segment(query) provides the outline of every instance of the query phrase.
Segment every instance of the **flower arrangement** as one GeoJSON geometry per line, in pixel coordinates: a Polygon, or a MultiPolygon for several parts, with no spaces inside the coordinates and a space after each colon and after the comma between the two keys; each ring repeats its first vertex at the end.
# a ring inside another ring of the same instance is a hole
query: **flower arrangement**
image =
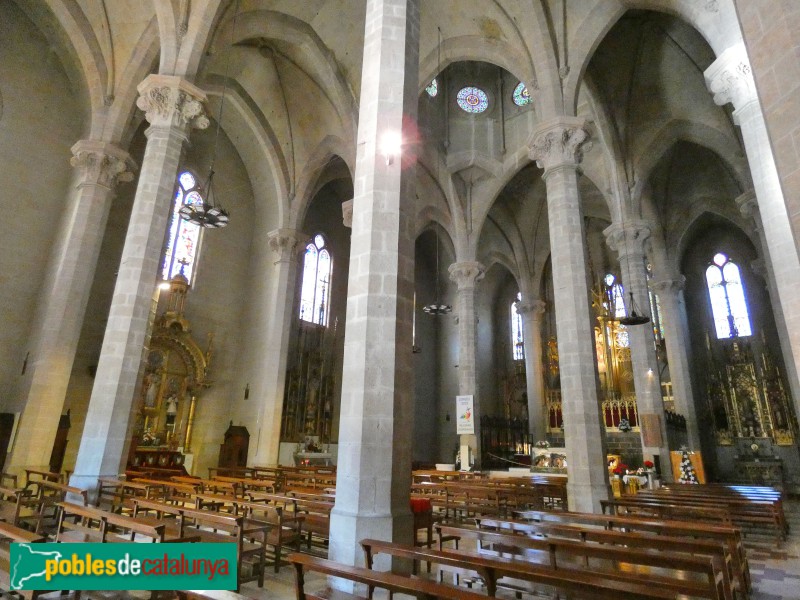
{"type": "Polygon", "coordinates": [[[627,474],[628,469],[628,465],[627,465],[623,463],[619,463],[613,470],[613,473],[619,477],[621,477],[626,474],[627,474]]]}
{"type": "Polygon", "coordinates": [[[653,462],[649,460],[645,460],[643,464],[643,465],[645,469],[650,470],[654,468],[654,464],[653,462]]]}
{"type": "Polygon", "coordinates": [[[621,432],[625,433],[629,432],[633,429],[632,428],[628,419],[626,418],[621,418],[619,423],[618,426],[618,430],[621,432]]]}
{"type": "Polygon", "coordinates": [[[535,443],[535,447],[537,448],[544,449],[548,449],[550,446],[549,442],[546,440],[540,440],[535,443]]]}

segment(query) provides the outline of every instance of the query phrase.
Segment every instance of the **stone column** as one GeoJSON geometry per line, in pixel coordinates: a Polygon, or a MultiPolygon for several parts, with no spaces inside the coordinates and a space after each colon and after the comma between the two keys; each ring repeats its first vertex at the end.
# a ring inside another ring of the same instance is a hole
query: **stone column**
{"type": "Polygon", "coordinates": [[[686,417],[688,443],[691,449],[696,450],[701,449],[696,407],[692,385],[690,362],[691,343],[689,338],[687,317],[683,295],[685,276],[675,274],[652,281],[649,285],[658,296],[663,325],[663,332],[676,412],[686,417]]]}
{"type": "Polygon", "coordinates": [[[123,251],[97,370],[71,484],[94,492],[98,476],[114,476],[124,467],[129,425],[145,346],[152,300],[155,289],[162,249],[183,146],[192,127],[205,128],[209,122],[204,113],[205,93],[178,76],[150,75],[137,87],[140,95],[136,105],[145,112],[150,126],[145,133],[148,139],[123,251]]]}
{"type": "Polygon", "coordinates": [[[29,361],[29,367],[19,395],[23,408],[15,443],[8,461],[8,471],[18,473],[25,467],[47,470],[69,381],[98,258],[116,185],[119,181],[132,181],[133,162],[127,153],[110,143],[92,140],[81,140],[73,146],[71,164],[76,169],[75,188],[68,199],[57,241],[54,245],[34,326],[34,350],[29,361]]]}
{"type": "Polygon", "coordinates": [[[609,491],[603,432],[601,426],[598,393],[598,382],[587,272],[587,256],[583,226],[584,222],[578,186],[578,169],[582,148],[588,138],[584,118],[558,117],[542,123],[534,130],[531,156],[544,171],[543,178],[546,184],[557,329],[566,448],[569,474],[568,495],[569,510],[589,512],[600,510],[600,499],[608,499],[609,491]]]}
{"type": "Polygon", "coordinates": [[[760,244],[760,253],[763,258],[764,269],[763,278],[766,284],[774,319],[785,364],[787,381],[793,398],[800,398],[800,383],[798,379],[797,364],[788,358],[792,356],[790,339],[782,306],[778,300],[778,296],[773,264],[770,258],[768,243],[765,236],[757,201],[753,190],[748,190],[735,199],[742,214],[753,219],[760,244]]]}
{"type": "Polygon", "coordinates": [[[256,465],[278,465],[283,404],[291,327],[296,321],[292,313],[294,304],[298,248],[308,237],[294,229],[276,229],[267,234],[269,246],[276,258],[270,277],[270,285],[267,297],[263,300],[272,313],[262,337],[260,367],[252,380],[253,395],[259,403],[259,433],[250,463],[256,465]]]}
{"type": "MultiPolygon", "coordinates": [[[[662,478],[671,482],[671,471],[669,447],[657,359],[655,349],[652,322],[642,325],[628,326],[631,360],[644,459],[653,460],[658,456],[662,478]]],[[[630,293],[640,315],[651,317],[645,261],[645,243],[651,232],[650,226],[642,220],[633,220],[623,224],[614,223],[604,231],[609,245],[618,254],[625,295],[625,302],[629,316],[631,310],[630,293]]]]}
{"type": "Polygon", "coordinates": [[[546,306],[544,301],[536,299],[529,301],[524,300],[517,304],[517,312],[522,315],[524,351],[528,408],[529,430],[533,437],[534,442],[546,439],[545,391],[542,352],[541,325],[546,306]]]}
{"type": "Polygon", "coordinates": [[[409,155],[416,114],[419,59],[419,0],[367,0],[352,225],[339,438],[336,502],[331,514],[330,558],[348,564],[364,564],[358,541],[368,537],[407,543],[412,542],[412,519],[409,502],[414,395],[412,355],[412,327],[414,274],[413,207],[415,184],[415,158],[409,155]],[[403,155],[386,155],[381,147],[386,135],[403,135],[403,155]]]}
{"type": "MultiPolygon", "coordinates": [[[[778,297],[785,321],[790,353],[784,355],[784,363],[794,363],[797,372],[800,358],[800,260],[794,240],[762,110],[756,91],[746,51],[743,44],[738,44],[722,53],[705,72],[705,78],[717,104],[722,105],[730,102],[734,105],[733,120],[741,129],[759,210],[778,297]]],[[[800,414],[800,396],[793,397],[796,414],[800,414]]]]}
{"type": "Polygon", "coordinates": [[[475,435],[461,434],[459,443],[462,468],[467,468],[470,452],[477,469],[480,464],[480,440],[479,429],[481,414],[477,366],[477,315],[475,309],[475,285],[485,275],[485,267],[480,263],[472,261],[453,263],[448,269],[451,280],[457,284],[456,310],[458,328],[459,352],[458,377],[459,395],[473,395],[473,409],[475,428],[475,435]]]}

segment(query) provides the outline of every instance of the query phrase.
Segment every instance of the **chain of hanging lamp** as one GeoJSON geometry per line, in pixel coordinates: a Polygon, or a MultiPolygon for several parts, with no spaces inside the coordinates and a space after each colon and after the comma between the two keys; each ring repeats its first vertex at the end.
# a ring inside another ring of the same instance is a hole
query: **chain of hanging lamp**
{"type": "MultiPolygon", "coordinates": [[[[227,226],[229,221],[229,213],[215,200],[213,186],[214,168],[218,146],[222,119],[227,89],[231,58],[231,52],[229,51],[226,61],[224,81],[217,120],[215,136],[208,177],[203,188],[203,202],[195,204],[185,204],[178,210],[182,219],[204,228],[223,228],[227,226]]],[[[235,39],[236,22],[239,10],[239,0],[235,0],[235,4],[231,32],[231,48],[235,39]]]]}

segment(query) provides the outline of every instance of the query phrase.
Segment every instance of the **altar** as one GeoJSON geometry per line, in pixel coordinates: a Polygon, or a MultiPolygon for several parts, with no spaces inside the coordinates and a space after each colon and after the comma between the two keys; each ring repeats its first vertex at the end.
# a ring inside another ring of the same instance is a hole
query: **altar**
{"type": "Polygon", "coordinates": [[[333,455],[328,452],[294,452],[294,458],[295,466],[331,466],[333,455]]]}

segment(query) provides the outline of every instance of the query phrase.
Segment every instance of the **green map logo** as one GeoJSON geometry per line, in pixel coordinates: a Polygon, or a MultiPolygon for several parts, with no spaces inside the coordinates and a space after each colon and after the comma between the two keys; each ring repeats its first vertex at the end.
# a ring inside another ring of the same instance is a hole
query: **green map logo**
{"type": "Polygon", "coordinates": [[[175,590],[188,589],[235,590],[237,580],[237,544],[233,542],[229,543],[104,544],[100,543],[11,543],[10,564],[10,586],[12,590],[175,590]]]}

